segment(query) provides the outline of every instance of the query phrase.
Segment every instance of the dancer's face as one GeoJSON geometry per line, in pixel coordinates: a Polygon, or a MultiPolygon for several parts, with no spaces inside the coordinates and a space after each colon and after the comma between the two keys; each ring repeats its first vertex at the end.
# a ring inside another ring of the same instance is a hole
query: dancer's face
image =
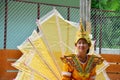
{"type": "Polygon", "coordinates": [[[89,45],[87,41],[83,38],[79,39],[77,43],[75,45],[78,51],[78,53],[87,53],[88,48],[89,50],[89,45]]]}

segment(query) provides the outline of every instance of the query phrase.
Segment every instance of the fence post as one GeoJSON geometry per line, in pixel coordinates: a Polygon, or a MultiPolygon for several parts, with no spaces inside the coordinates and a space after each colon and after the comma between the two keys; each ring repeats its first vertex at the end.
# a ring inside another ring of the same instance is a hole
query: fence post
{"type": "MultiPolygon", "coordinates": [[[[37,19],[40,19],[40,3],[37,3],[37,19]]],[[[39,28],[37,26],[37,32],[39,32],[39,28]]]]}
{"type": "Polygon", "coordinates": [[[7,21],[8,9],[8,0],[5,0],[5,10],[4,23],[4,49],[6,49],[7,36],[7,21]]]}
{"type": "Polygon", "coordinates": [[[87,27],[87,24],[86,23],[89,22],[90,23],[90,13],[91,11],[90,10],[91,10],[91,0],[80,0],[80,17],[82,20],[85,30],[89,30],[89,31],[91,30],[90,26],[87,27]],[[87,29],[88,28],[88,29],[87,29]]]}
{"type": "Polygon", "coordinates": [[[102,21],[102,17],[100,15],[100,28],[99,41],[99,54],[101,54],[102,42],[102,23],[101,25],[102,21]]]}

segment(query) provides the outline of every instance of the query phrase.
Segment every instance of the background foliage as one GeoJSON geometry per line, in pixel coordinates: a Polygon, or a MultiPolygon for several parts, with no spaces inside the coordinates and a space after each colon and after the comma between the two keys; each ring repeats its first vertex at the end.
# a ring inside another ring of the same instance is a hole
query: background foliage
{"type": "Polygon", "coordinates": [[[117,11],[120,10],[120,0],[91,0],[91,7],[94,8],[100,9],[107,10],[117,11]]]}

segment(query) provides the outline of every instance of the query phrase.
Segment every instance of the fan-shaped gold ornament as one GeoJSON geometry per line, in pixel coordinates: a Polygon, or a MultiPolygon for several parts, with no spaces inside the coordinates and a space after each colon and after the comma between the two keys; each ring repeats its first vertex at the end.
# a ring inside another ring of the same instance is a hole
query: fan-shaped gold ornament
{"type": "MultiPolygon", "coordinates": [[[[19,69],[18,75],[16,76],[15,80],[59,80],[61,79],[62,67],[62,62],[60,59],[60,57],[66,54],[69,54],[74,53],[74,44],[76,32],[78,30],[77,26],[80,24],[66,20],[61,16],[57,10],[54,9],[51,11],[39,20],[37,22],[38,27],[40,31],[38,34],[35,29],[32,34],[19,46],[18,47],[18,48],[23,54],[16,62],[12,64],[15,68],[19,69]]],[[[95,80],[107,80],[106,76],[104,76],[105,74],[104,69],[108,66],[107,62],[103,62],[102,64],[97,67],[97,77],[99,77],[95,80]],[[98,78],[100,77],[101,79],[98,78]]],[[[93,50],[93,45],[91,42],[91,54],[94,54],[93,50]]],[[[85,33],[87,39],[89,43],[90,39],[88,39],[88,34],[85,33]]],[[[81,37],[80,35],[79,37],[81,37]]],[[[79,33],[78,34],[79,36],[79,33]]],[[[80,34],[81,36],[81,33],[80,34]]]]}

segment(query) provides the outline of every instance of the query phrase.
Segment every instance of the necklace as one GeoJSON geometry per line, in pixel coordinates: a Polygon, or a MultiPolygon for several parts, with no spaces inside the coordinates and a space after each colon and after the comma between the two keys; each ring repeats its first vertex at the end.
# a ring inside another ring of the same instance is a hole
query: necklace
{"type": "Polygon", "coordinates": [[[78,57],[78,58],[80,62],[80,63],[85,64],[86,63],[88,59],[88,55],[86,55],[85,58],[78,57]]]}

